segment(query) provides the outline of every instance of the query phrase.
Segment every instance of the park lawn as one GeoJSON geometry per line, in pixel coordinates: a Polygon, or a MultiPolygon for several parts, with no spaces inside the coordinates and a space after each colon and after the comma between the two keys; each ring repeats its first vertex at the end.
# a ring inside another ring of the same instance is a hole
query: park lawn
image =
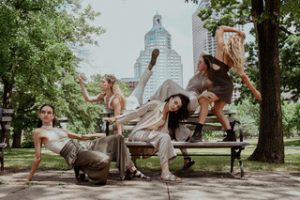
{"type": "MultiPolygon", "coordinates": [[[[246,172],[249,171],[300,171],[300,138],[295,139],[290,139],[285,141],[285,164],[272,164],[259,162],[249,161],[247,159],[252,153],[254,151],[256,144],[256,140],[245,141],[249,143],[249,144],[242,153],[242,158],[244,161],[244,168],[246,172]]],[[[28,149],[22,148],[20,149],[5,149],[5,169],[11,171],[26,170],[30,169],[34,154],[34,149],[28,149]]],[[[222,171],[224,172],[229,171],[230,165],[230,157],[216,156],[192,156],[196,163],[192,168],[195,171],[202,171],[217,172],[222,171]]],[[[56,155],[45,149],[42,149],[42,161],[39,167],[39,170],[55,169],[60,170],[64,170],[69,169],[62,157],[56,155]]],[[[159,159],[155,156],[153,157],[146,159],[141,159],[137,160],[137,165],[140,169],[148,171],[160,171],[159,159]]],[[[230,149],[190,149],[189,153],[203,153],[208,154],[223,153],[230,153],[230,149]]],[[[171,164],[171,171],[178,171],[182,166],[182,157],[178,156],[171,164]]],[[[237,161],[235,161],[235,171],[238,172],[239,170],[237,161]]],[[[112,162],[112,168],[115,168],[115,164],[112,162]]]]}

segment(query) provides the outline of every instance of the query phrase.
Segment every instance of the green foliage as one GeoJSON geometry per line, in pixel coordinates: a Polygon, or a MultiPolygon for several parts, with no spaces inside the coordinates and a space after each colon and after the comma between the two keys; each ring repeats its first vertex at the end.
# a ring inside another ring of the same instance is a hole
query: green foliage
{"type": "MultiPolygon", "coordinates": [[[[104,33],[104,28],[91,26],[89,21],[93,19],[100,14],[94,11],[90,6],[82,8],[79,0],[39,0],[35,1],[27,0],[22,1],[16,0],[6,0],[0,2],[0,32],[1,36],[0,41],[0,83],[4,86],[11,86],[12,100],[4,99],[3,101],[12,101],[11,105],[15,111],[13,125],[15,134],[20,134],[21,130],[31,131],[36,123],[37,113],[39,106],[45,103],[52,103],[56,108],[58,117],[67,116],[71,125],[73,125],[72,130],[84,133],[93,130],[96,123],[95,119],[99,112],[95,108],[95,106],[84,102],[75,79],[78,60],[73,52],[74,49],[85,44],[97,44],[91,37],[94,34],[99,34],[104,33]]],[[[0,95],[5,95],[1,91],[0,95]]]]}
{"type": "Polygon", "coordinates": [[[235,116],[233,117],[241,122],[241,128],[245,137],[251,137],[258,136],[259,116],[260,113],[258,104],[253,104],[252,100],[249,98],[244,98],[243,100],[238,103],[234,105],[230,105],[230,110],[232,110],[236,112],[235,116]]]}
{"type": "Polygon", "coordinates": [[[289,138],[295,136],[297,135],[295,134],[299,134],[300,128],[300,103],[286,102],[284,102],[282,107],[283,113],[282,118],[283,126],[283,130],[284,136],[288,137],[289,138]]]}
{"type": "MultiPolygon", "coordinates": [[[[288,98],[297,101],[300,95],[300,34],[300,12],[298,8],[300,7],[300,1],[287,0],[285,1],[281,1],[280,34],[279,44],[280,50],[281,81],[283,92],[291,94],[288,98]]],[[[251,0],[245,0],[241,1],[233,0],[210,0],[211,4],[199,11],[199,16],[204,22],[204,27],[214,34],[218,26],[223,25],[233,26],[236,25],[243,25],[255,22],[259,23],[270,17],[269,13],[265,12],[260,16],[255,19],[251,17],[251,0]],[[218,17],[214,17],[216,13],[218,17]]],[[[248,64],[247,69],[253,81],[258,83],[258,74],[257,65],[258,67],[257,41],[248,43],[246,49],[248,54],[247,61],[248,64]]],[[[241,99],[245,96],[249,96],[249,91],[242,90],[241,99]]],[[[255,34],[253,29],[250,33],[255,34]]]]}

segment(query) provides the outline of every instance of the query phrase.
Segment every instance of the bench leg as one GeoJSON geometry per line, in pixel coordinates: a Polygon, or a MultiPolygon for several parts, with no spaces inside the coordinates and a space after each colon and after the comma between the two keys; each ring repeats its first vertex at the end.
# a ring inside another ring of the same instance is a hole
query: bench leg
{"type": "Polygon", "coordinates": [[[232,147],[231,149],[231,164],[230,173],[233,173],[234,162],[235,158],[235,151],[232,147]]]}
{"type": "Polygon", "coordinates": [[[243,163],[241,159],[241,151],[244,149],[242,148],[231,148],[231,167],[230,172],[233,173],[234,161],[236,159],[238,160],[240,168],[240,174],[242,178],[244,175],[243,163]]]}
{"type": "Polygon", "coordinates": [[[109,134],[109,122],[106,122],[105,125],[105,131],[107,137],[109,134]]]}
{"type": "Polygon", "coordinates": [[[243,164],[242,160],[239,160],[240,170],[241,174],[241,178],[244,177],[244,173],[243,164]]]}
{"type": "Polygon", "coordinates": [[[1,166],[0,170],[3,171],[4,169],[4,155],[2,147],[0,150],[0,160],[1,166]]]}

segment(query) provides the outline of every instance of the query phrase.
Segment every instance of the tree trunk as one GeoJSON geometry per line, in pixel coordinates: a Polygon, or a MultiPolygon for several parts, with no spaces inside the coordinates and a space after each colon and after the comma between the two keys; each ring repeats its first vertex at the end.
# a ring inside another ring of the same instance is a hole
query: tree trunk
{"type": "Polygon", "coordinates": [[[12,148],[21,148],[22,131],[23,130],[14,130],[13,139],[12,148]]]}
{"type": "Polygon", "coordinates": [[[252,0],[252,14],[258,42],[259,65],[260,71],[260,78],[262,98],[260,116],[259,138],[257,147],[253,153],[248,159],[251,160],[275,163],[284,163],[284,148],[282,126],[281,99],[280,101],[280,78],[279,55],[278,42],[279,26],[280,0],[252,0]]]}

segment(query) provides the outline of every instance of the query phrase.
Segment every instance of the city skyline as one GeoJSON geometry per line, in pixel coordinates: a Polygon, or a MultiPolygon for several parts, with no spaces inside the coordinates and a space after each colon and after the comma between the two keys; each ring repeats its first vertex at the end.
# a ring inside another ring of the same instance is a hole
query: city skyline
{"type": "Polygon", "coordinates": [[[181,0],[154,0],[150,1],[146,0],[117,0],[113,1],[105,0],[98,1],[92,0],[87,0],[83,2],[84,5],[91,4],[93,9],[102,14],[91,23],[95,25],[100,26],[106,29],[106,33],[93,38],[98,41],[99,46],[88,46],[80,49],[80,56],[82,60],[80,71],[84,72],[88,77],[94,74],[114,73],[120,79],[134,77],[134,66],[142,48],[144,50],[144,36],[147,31],[151,29],[153,16],[157,13],[163,16],[164,21],[164,25],[168,31],[172,34],[172,48],[175,49],[182,58],[183,70],[183,85],[185,86],[188,80],[194,74],[193,63],[192,32],[192,15],[199,5],[189,3],[185,3],[181,0]],[[172,9],[169,8],[172,3],[172,9]]]}

